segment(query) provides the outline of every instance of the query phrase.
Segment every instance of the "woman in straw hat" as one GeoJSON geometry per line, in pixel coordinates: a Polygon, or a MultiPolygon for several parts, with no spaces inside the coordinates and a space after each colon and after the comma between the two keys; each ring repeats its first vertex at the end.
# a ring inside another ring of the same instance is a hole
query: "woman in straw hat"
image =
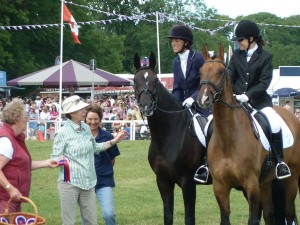
{"type": "Polygon", "coordinates": [[[76,209],[75,204],[79,205],[84,225],[97,225],[97,211],[95,191],[95,187],[97,180],[94,163],[94,153],[99,153],[106,150],[122,140],[127,136],[126,132],[122,131],[113,139],[102,143],[97,143],[93,137],[89,126],[83,122],[85,120],[87,103],[83,102],[79,96],[74,95],[64,100],[62,104],[62,113],[66,115],[67,120],[64,126],[60,128],[54,139],[53,150],[51,157],[53,159],[59,160],[62,166],[59,174],[57,186],[60,198],[61,208],[62,224],[76,224],[76,209]]]}

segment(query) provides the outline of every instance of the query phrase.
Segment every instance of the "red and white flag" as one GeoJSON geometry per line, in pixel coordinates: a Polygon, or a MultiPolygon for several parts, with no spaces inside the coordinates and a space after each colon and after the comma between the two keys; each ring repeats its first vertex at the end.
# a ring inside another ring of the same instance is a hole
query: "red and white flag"
{"type": "Polygon", "coordinates": [[[64,3],[63,14],[63,21],[68,22],[70,26],[72,32],[72,36],[75,43],[77,44],[81,44],[81,43],[78,38],[79,32],[77,23],[74,18],[65,4],[64,3]]]}

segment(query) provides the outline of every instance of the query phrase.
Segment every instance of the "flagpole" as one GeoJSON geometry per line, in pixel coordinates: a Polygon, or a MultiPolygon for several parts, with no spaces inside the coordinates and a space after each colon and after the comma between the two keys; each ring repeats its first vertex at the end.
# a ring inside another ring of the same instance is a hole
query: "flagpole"
{"type": "Polygon", "coordinates": [[[160,49],[159,34],[159,30],[158,17],[158,13],[156,10],[156,21],[157,37],[157,43],[158,59],[158,77],[160,81],[161,79],[161,75],[160,60],[160,49]]]}
{"type": "Polygon", "coordinates": [[[62,103],[62,72],[63,54],[63,12],[64,0],[61,0],[61,19],[60,42],[60,69],[59,86],[59,103],[60,107],[59,114],[59,119],[58,126],[57,130],[60,129],[61,125],[62,117],[61,119],[62,103]]]}

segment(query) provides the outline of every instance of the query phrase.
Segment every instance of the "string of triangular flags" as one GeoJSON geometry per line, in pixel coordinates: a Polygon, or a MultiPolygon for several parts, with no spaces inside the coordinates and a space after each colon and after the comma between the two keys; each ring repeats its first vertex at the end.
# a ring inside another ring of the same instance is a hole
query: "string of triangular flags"
{"type": "MultiPolygon", "coordinates": [[[[131,21],[144,21],[156,23],[155,17],[157,13],[151,13],[136,15],[129,16],[107,12],[96,9],[92,7],[76,4],[72,2],[65,1],[66,4],[70,4],[75,5],[79,7],[85,8],[92,11],[95,11],[99,13],[103,13],[108,16],[115,16],[116,18],[107,19],[82,22],[77,22],[77,25],[110,24],[114,22],[131,21]]],[[[180,17],[170,14],[158,12],[159,18],[159,23],[163,23],[166,21],[170,22],[183,23],[189,25],[192,29],[197,30],[203,32],[207,32],[211,35],[213,35],[218,31],[226,28],[230,26],[234,26],[238,21],[231,20],[227,20],[208,18],[195,18],[202,21],[215,22],[221,22],[225,23],[225,24],[214,29],[206,29],[198,27],[184,21],[186,19],[192,19],[191,17],[187,17],[181,16],[180,17]]],[[[8,31],[19,30],[24,30],[41,29],[55,27],[60,27],[60,23],[55,23],[53,24],[37,24],[27,25],[5,26],[0,26],[0,30],[8,31]]],[[[258,23],[259,25],[264,26],[282,27],[289,28],[300,28],[300,25],[290,25],[276,24],[258,23]]],[[[73,31],[78,34],[78,30],[73,26],[69,23],[73,31]]],[[[63,20],[66,21],[72,21],[70,20],[63,20]]],[[[66,24],[63,24],[64,27],[66,24]]]]}

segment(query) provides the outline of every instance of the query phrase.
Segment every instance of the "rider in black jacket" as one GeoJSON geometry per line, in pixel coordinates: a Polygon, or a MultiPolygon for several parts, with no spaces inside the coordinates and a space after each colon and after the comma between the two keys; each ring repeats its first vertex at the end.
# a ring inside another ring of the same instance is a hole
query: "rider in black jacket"
{"type": "Polygon", "coordinates": [[[283,149],[282,134],[279,116],[273,108],[272,100],[267,91],[272,79],[273,66],[272,65],[272,55],[263,49],[264,41],[260,35],[260,32],[257,24],[249,20],[242,20],[236,27],[234,40],[238,41],[239,49],[235,50],[230,60],[229,68],[234,87],[234,91],[237,100],[243,103],[247,102],[254,108],[259,110],[265,114],[269,121],[272,132],[273,152],[277,153],[276,175],[278,179],[283,179],[291,176],[289,168],[283,161],[283,149]]]}

